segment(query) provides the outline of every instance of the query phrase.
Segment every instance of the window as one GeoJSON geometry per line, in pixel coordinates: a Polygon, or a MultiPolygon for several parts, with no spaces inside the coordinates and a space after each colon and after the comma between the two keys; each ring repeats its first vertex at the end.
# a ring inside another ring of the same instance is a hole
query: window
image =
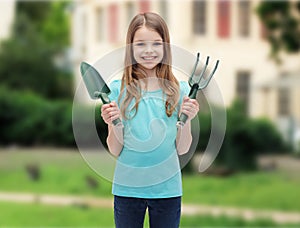
{"type": "MultiPolygon", "coordinates": [[[[278,90],[278,114],[281,116],[289,116],[290,114],[290,93],[289,88],[285,87],[280,87],[278,90]]],[[[282,73],[281,78],[287,77],[287,75],[282,73]]]]}
{"type": "Polygon", "coordinates": [[[193,33],[197,35],[204,35],[206,32],[206,1],[193,0],[193,10],[192,8],[193,15],[193,33]]]}
{"type": "Polygon", "coordinates": [[[96,32],[96,41],[100,42],[104,40],[104,20],[103,9],[99,7],[99,8],[96,9],[96,24],[95,22],[96,26],[95,30],[96,32]]]}
{"type": "Polygon", "coordinates": [[[140,7],[139,9],[141,13],[148,12],[150,11],[150,1],[148,0],[140,0],[139,3],[140,1],[139,7],[140,7]]]}
{"type": "Polygon", "coordinates": [[[109,38],[110,42],[116,42],[118,39],[118,12],[118,6],[117,4],[113,4],[109,6],[109,14],[108,12],[109,18],[109,27],[108,25],[109,31],[109,38]]]}
{"type": "Polygon", "coordinates": [[[250,33],[250,1],[246,0],[239,0],[238,5],[238,32],[239,36],[244,37],[248,37],[250,33]]]}
{"type": "Polygon", "coordinates": [[[239,71],[237,72],[236,89],[236,93],[237,97],[240,101],[244,103],[246,109],[246,113],[248,113],[249,102],[250,84],[250,72],[248,71],[239,71]]]}
{"type": "Polygon", "coordinates": [[[228,38],[230,34],[230,1],[228,0],[219,0],[217,3],[217,15],[218,19],[217,21],[218,25],[217,30],[218,28],[218,36],[221,38],[228,38]]]}
{"type": "Polygon", "coordinates": [[[278,91],[278,114],[281,116],[288,116],[290,113],[289,107],[290,102],[289,91],[287,88],[280,88],[278,91]]]}

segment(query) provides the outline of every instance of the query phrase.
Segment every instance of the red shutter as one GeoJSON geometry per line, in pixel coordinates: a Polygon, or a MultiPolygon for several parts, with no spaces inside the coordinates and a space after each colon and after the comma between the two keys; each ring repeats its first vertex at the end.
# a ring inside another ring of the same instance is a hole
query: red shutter
{"type": "Polygon", "coordinates": [[[149,12],[150,10],[150,1],[148,0],[140,0],[139,5],[139,9],[140,13],[149,12]]]}
{"type": "Polygon", "coordinates": [[[118,39],[118,6],[116,4],[112,4],[111,6],[110,4],[108,11],[109,9],[109,41],[112,42],[116,42],[118,39]]]}
{"type": "Polygon", "coordinates": [[[221,38],[228,38],[230,34],[230,2],[227,0],[220,0],[217,2],[217,6],[218,20],[217,19],[218,27],[218,36],[221,38]]]}

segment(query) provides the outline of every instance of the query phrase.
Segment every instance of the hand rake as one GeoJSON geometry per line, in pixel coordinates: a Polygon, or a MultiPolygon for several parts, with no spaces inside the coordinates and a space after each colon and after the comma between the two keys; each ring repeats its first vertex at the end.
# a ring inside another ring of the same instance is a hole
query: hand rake
{"type": "MultiPolygon", "coordinates": [[[[199,60],[200,56],[200,53],[197,53],[197,57],[196,62],[194,66],[193,71],[190,77],[189,78],[188,82],[191,88],[188,97],[192,99],[195,99],[198,91],[207,87],[217,68],[219,63],[219,60],[217,60],[215,65],[213,69],[207,78],[204,78],[204,74],[207,68],[209,61],[209,56],[207,56],[205,65],[198,76],[196,75],[195,74],[199,60]]],[[[188,118],[189,117],[185,114],[183,112],[180,116],[176,125],[178,127],[183,127],[186,122],[188,118]]]]}

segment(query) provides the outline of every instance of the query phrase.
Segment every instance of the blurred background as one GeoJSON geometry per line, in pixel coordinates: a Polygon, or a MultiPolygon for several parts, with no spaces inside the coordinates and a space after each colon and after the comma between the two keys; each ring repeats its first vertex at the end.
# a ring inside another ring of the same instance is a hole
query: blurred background
{"type": "MultiPolygon", "coordinates": [[[[81,61],[94,63],[106,54],[124,45],[128,25],[133,16],[140,12],[152,11],[160,14],[167,22],[171,35],[171,43],[195,54],[199,52],[220,59],[221,63],[215,77],[223,97],[227,115],[226,134],[220,152],[211,167],[202,173],[198,172],[199,160],[207,145],[211,131],[211,120],[209,105],[214,93],[209,87],[198,96],[202,108],[198,116],[201,126],[201,134],[192,159],[183,169],[183,187],[184,191],[181,227],[241,226],[300,227],[300,201],[298,196],[300,187],[300,38],[300,1],[231,1],[227,0],[203,1],[140,0],[136,1],[90,0],[64,1],[23,1],[5,0],[0,2],[0,169],[0,226],[11,227],[38,226],[113,227],[111,183],[94,172],[81,156],[76,146],[72,128],[72,109],[74,94],[80,82],[79,65],[81,61]]],[[[96,124],[100,139],[105,142],[106,127],[99,117],[100,102],[96,109],[96,124]]],[[[88,98],[82,93],[82,109],[88,108],[85,102],[88,98]]],[[[85,143],[89,146],[89,136],[86,130],[85,143]]],[[[84,130],[84,115],[81,122],[84,130]]],[[[107,155],[104,150],[97,153],[107,155]]]]}

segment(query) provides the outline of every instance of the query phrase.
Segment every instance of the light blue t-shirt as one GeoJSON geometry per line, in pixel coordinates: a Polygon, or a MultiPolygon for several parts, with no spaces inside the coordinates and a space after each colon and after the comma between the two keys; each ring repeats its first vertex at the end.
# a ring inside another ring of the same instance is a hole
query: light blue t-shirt
{"type": "MultiPolygon", "coordinates": [[[[165,110],[165,101],[163,91],[161,89],[154,91],[143,91],[136,115],[131,119],[123,120],[124,130],[123,128],[124,140],[123,148],[117,160],[115,169],[112,194],[120,196],[143,198],[163,198],[181,196],[182,192],[181,171],[178,157],[176,149],[176,139],[177,131],[176,124],[178,117],[178,110],[174,111],[171,117],[167,116],[165,110]]],[[[120,94],[121,80],[115,80],[110,85],[111,92],[110,99],[118,104],[118,98],[120,94]]],[[[180,97],[179,108],[184,95],[188,95],[189,87],[186,82],[180,82],[180,97]]],[[[133,100],[129,105],[129,110],[135,103],[133,100]]],[[[132,116],[135,112],[133,111],[128,114],[132,116]]]]}

